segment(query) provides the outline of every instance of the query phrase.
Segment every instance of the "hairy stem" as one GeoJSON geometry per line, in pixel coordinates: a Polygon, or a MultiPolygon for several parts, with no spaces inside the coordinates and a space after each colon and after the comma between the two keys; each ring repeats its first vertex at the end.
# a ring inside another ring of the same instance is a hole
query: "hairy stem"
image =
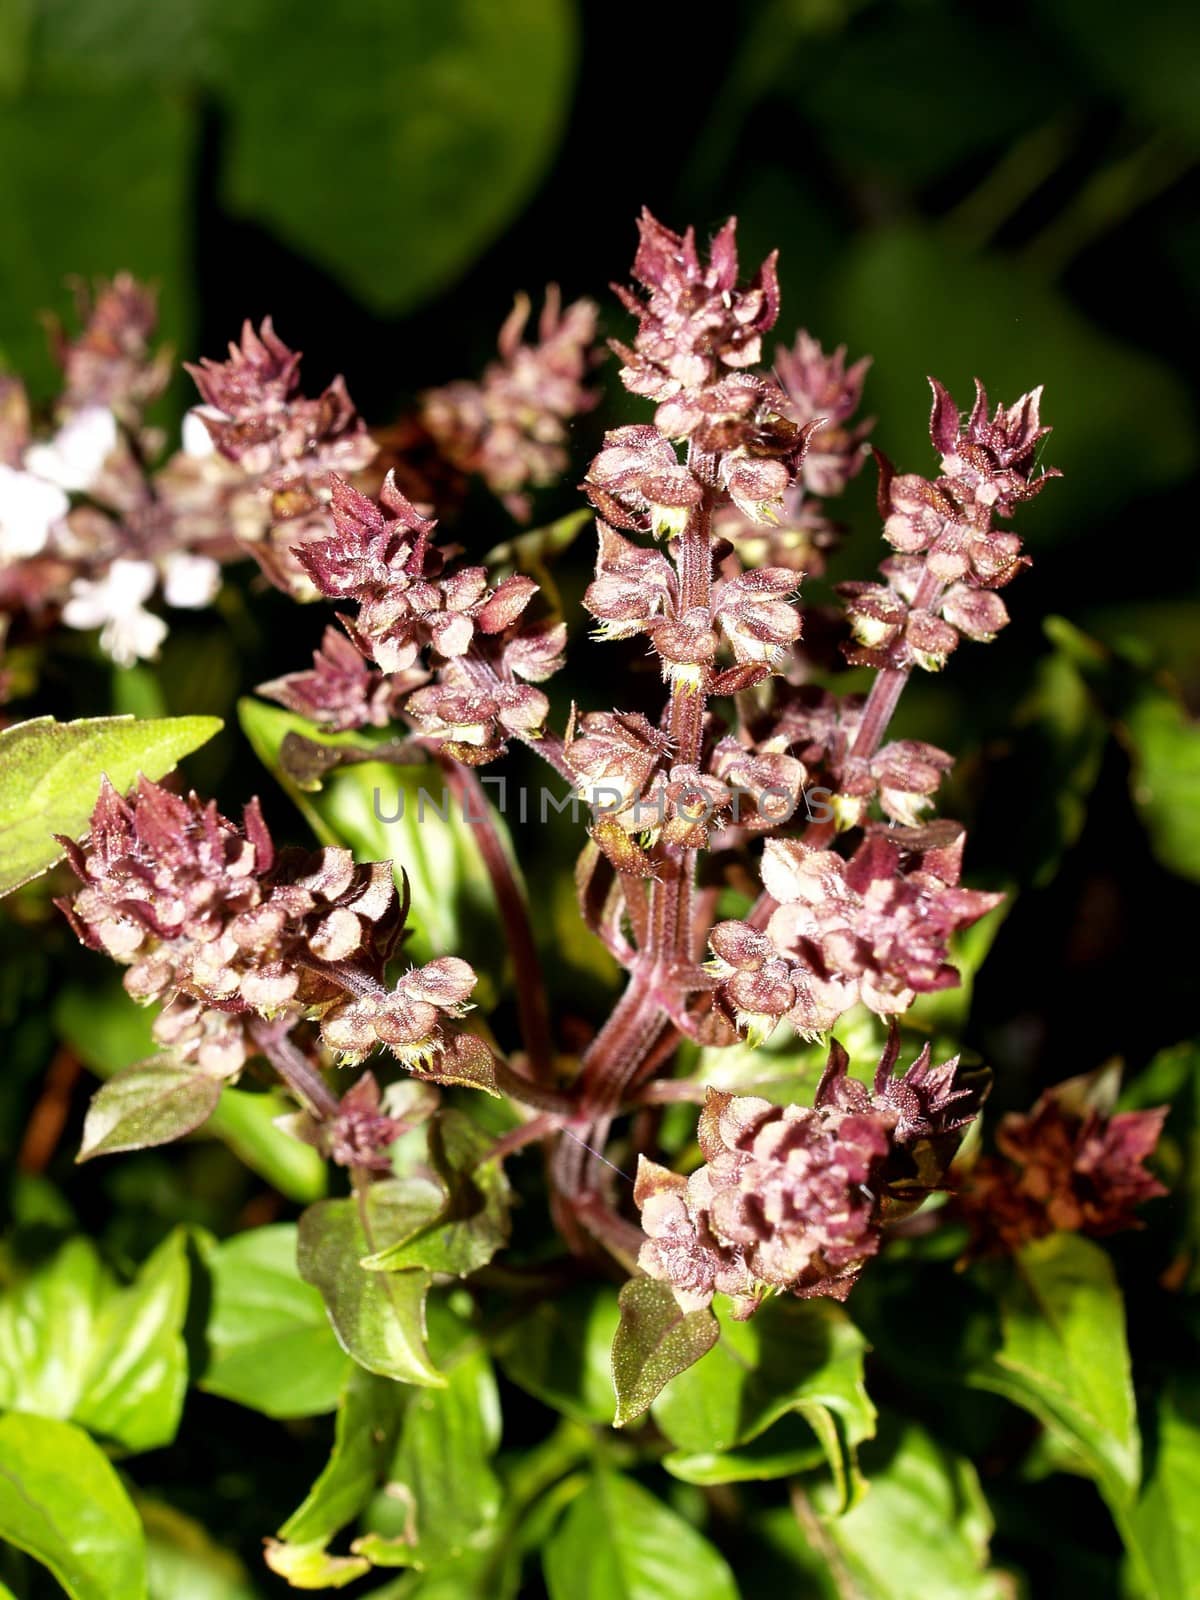
{"type": "Polygon", "coordinates": [[[313,1117],[320,1121],[328,1121],[338,1113],[339,1100],[310,1061],[285,1032],[270,1024],[257,1020],[250,1024],[250,1036],[288,1088],[313,1117]]]}

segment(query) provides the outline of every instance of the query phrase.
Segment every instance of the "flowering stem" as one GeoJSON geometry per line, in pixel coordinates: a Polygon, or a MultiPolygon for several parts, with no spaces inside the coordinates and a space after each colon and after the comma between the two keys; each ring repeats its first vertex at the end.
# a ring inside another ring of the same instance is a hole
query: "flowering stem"
{"type": "MultiPolygon", "coordinates": [[[[518,731],[514,735],[541,757],[574,787],[578,781],[565,761],[563,740],[560,735],[549,729],[544,729],[539,735],[518,731]]],[[[492,692],[502,683],[491,663],[474,647],[460,661],[477,687],[487,694],[492,692]]]]}
{"type": "Polygon", "coordinates": [[[318,1121],[328,1121],[338,1113],[339,1100],[312,1064],[284,1030],[261,1021],[250,1023],[250,1034],[259,1049],[292,1093],[318,1121]]]}
{"type": "Polygon", "coordinates": [[[450,786],[471,823],[475,842],[492,884],[511,953],[521,1033],[533,1080],[545,1084],[553,1081],[554,1051],[544,979],[529,917],[525,894],[517,879],[511,859],[493,823],[491,811],[481,783],[472,770],[444,756],[439,761],[450,786]]]}
{"type": "MultiPolygon", "coordinates": [[[[878,672],[866,701],[852,751],[855,757],[870,759],[878,750],[912,670],[910,666],[884,668],[878,672]]],[[[925,567],[912,601],[912,610],[930,609],[937,600],[943,586],[937,577],[925,567]]]]}
{"type": "MultiPolygon", "coordinates": [[[[666,846],[652,887],[648,939],[633,969],[630,982],[607,1021],[585,1053],[577,1086],[580,1110],[601,1113],[588,1127],[586,1144],[563,1140],[556,1155],[554,1178],[560,1190],[574,1201],[597,1190],[599,1155],[612,1116],[634,1086],[663,1059],[664,1048],[676,1033],[666,1002],[674,998],[665,992],[669,968],[692,959],[693,928],[692,901],[697,851],[666,846]]],[[[712,586],[711,519],[717,490],[706,480],[704,495],[679,539],[677,558],[681,616],[694,609],[710,611],[712,586]]],[[[667,722],[675,760],[679,765],[699,766],[707,696],[705,690],[677,679],[673,684],[667,722]]],[[[702,457],[694,462],[698,474],[710,481],[709,465],[702,457]]],[[[597,1230],[584,1218],[590,1232],[597,1230]]]]}

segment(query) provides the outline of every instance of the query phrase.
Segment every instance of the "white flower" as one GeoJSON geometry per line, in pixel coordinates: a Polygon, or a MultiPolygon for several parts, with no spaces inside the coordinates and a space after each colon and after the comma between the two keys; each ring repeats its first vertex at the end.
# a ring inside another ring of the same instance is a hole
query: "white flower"
{"type": "Polygon", "coordinates": [[[47,544],[52,526],[68,513],[69,501],[62,489],[33,475],[0,463],[0,564],[35,556],[42,552],[47,544]]]}
{"type": "Polygon", "coordinates": [[[212,406],[201,405],[192,408],[184,416],[182,427],[182,449],[185,454],[194,458],[203,458],[215,453],[215,444],[202,418],[208,417],[217,420],[226,420],[226,414],[212,406]]]}
{"type": "Polygon", "coordinates": [[[94,405],[82,408],[68,417],[50,441],[30,446],[25,455],[25,465],[29,472],[66,491],[86,491],[96,483],[108,458],[116,448],[118,437],[116,418],[107,407],[94,405]]]}
{"type": "Polygon", "coordinates": [[[176,551],[168,554],[160,559],[164,598],[171,607],[190,609],[205,607],[213,601],[220,588],[221,578],[219,564],[212,558],[183,551],[176,551]]]}
{"type": "Polygon", "coordinates": [[[68,626],[79,629],[101,628],[100,643],[103,650],[119,665],[128,666],[139,658],[150,659],[155,656],[167,632],[166,623],[143,607],[154,590],[159,577],[155,565],[146,561],[117,559],[103,576],[95,581],[81,578],[73,580],[70,597],[63,610],[63,620],[68,626]]]}

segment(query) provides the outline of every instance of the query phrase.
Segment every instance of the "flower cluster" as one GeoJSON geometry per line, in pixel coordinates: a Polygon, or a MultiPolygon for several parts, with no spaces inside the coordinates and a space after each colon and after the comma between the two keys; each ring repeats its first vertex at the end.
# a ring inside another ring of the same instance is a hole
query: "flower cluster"
{"type": "Polygon", "coordinates": [[[15,378],[0,379],[0,636],[14,620],[33,631],[59,620],[72,629],[100,629],[100,647],[120,665],[156,655],[168,625],[148,604],[158,592],[170,607],[189,609],[209,605],[220,585],[220,567],[232,547],[223,519],[181,516],[171,491],[170,462],[153,478],[146,464],[161,453],[162,435],[144,422],[144,408],[160,394],[169,376],[169,362],[150,345],[157,317],[153,295],[126,274],[80,294],[81,331],[72,338],[56,327],[53,345],[64,374],[52,433],[37,437],[23,386],[15,378]]]}
{"type": "Polygon", "coordinates": [[[156,1038],[178,1056],[222,1077],[238,1072],[255,1047],[250,1025],[257,1019],[280,1024],[315,1018],[328,1047],[356,1059],[383,1042],[410,1068],[435,1072],[439,1056],[460,1048],[443,1031],[444,1020],[460,1016],[476,979],[468,963],[450,957],[410,971],[389,989],[384,970],[402,932],[403,918],[390,863],[356,865],[349,850],[331,847],[312,853],[290,850],[277,853],[255,801],[248,805],[240,828],[194,795],[182,799],[143,778],[128,801],[105,782],[84,845],[63,841],[82,887],[60,904],[82,941],[126,966],[125,987],[138,1002],[165,1005],[155,1023],[156,1038]]]}
{"type": "Polygon", "coordinates": [[[740,920],[717,923],[710,936],[719,1000],[738,1027],[762,1038],[783,1018],[802,1035],[813,1039],[828,1031],[851,1006],[861,1002],[881,1016],[906,1011],[917,994],[956,985],[959,975],[947,958],[950,937],[998,905],[1003,896],[960,887],[963,831],[951,822],[910,829],[872,826],[851,858],[795,840],[767,839],[761,871],[766,891],[777,903],[764,932],[740,920]]]}
{"type": "Polygon", "coordinates": [[[852,420],[859,407],[870,357],[847,366],[844,345],[829,355],[807,331],[801,329],[792,346],[776,346],[773,372],[786,398],[786,415],[799,427],[812,429],[798,472],[783,493],[775,524],[764,528],[759,520],[745,517],[736,504],[719,512],[714,524],[717,533],[734,544],[739,556],[748,565],[779,565],[817,578],[824,571],[826,554],[837,542],[840,530],[829,517],[822,501],[840,494],[863,466],[865,442],[874,423],[852,420]]]}
{"type": "Polygon", "coordinates": [[[343,729],[380,723],[402,712],[418,731],[473,765],[501,753],[507,733],[536,737],[549,710],[545,695],[531,686],[559,668],[566,631],[559,623],[527,622],[524,613],[538,590],[532,580],[516,574],[493,586],[484,567],[452,565],[432,539],[436,524],[419,513],[388,474],[377,502],[334,475],[331,482],[330,531],[297,551],[297,558],[319,594],[358,604],[355,620],[341,618],[349,640],[330,632],[311,669],[262,686],[262,692],[329,725],[343,729]],[[347,643],[361,660],[354,664],[347,643]]]}
{"type": "Polygon", "coordinates": [[[527,521],[531,508],[528,490],[556,482],[568,469],[567,443],[569,422],[594,407],[597,397],[584,381],[594,360],[597,308],[590,300],[580,300],[563,309],[557,286],[548,288],[534,343],[522,342],[532,309],[528,297],[520,294],[498,337],[500,360],[489,365],[479,382],[461,381],[425,392],[421,399],[420,418],[445,459],[463,473],[479,475],[515,518],[527,521]]]}
{"type": "Polygon", "coordinates": [[[766,1294],[783,1290],[802,1297],[845,1298],[866,1261],[878,1251],[884,1224],[940,1182],[963,1129],[978,1109],[971,1091],[957,1083],[958,1057],[932,1069],[928,1045],[902,1078],[891,1076],[900,1044],[894,1032],[875,1075],[873,1091],[849,1075],[847,1053],[835,1043],[812,1107],[775,1105],[756,1096],[739,1097],[709,1089],[697,1135],[705,1163],[686,1178],[642,1158],[634,1191],[647,1239],[638,1261],[644,1272],[670,1285],[684,1311],[706,1306],[716,1291],[732,1297],[735,1316],[750,1316],[766,1294]]]}
{"type": "MultiPolygon", "coordinates": [[[[372,461],[377,450],[339,375],[314,399],[300,393],[300,356],[277,336],[269,317],[257,332],[246,322],[239,343],[231,343],[226,361],[207,360],[187,366],[205,404],[192,413],[220,459],[237,467],[243,493],[250,489],[260,517],[257,529],[244,522],[239,535],[273,584],[300,597],[312,597],[296,552],[329,533],[332,474],[360,471],[372,461]]],[[[197,433],[194,446],[204,456],[204,437],[197,433]]]]}
{"type": "Polygon", "coordinates": [[[1167,1191],[1143,1165],[1155,1149],[1168,1108],[1110,1114],[1111,1108],[1095,1103],[1091,1078],[1069,1079],[1043,1094],[1029,1113],[1010,1113],[1001,1120],[996,1135],[996,1152],[977,1161],[958,1203],[971,1228],[973,1254],[1014,1252],[1026,1243],[1059,1230],[1101,1235],[1137,1226],[1135,1208],[1167,1191]]]}
{"type": "Polygon", "coordinates": [[[850,662],[878,667],[940,669],[962,636],[988,642],[1008,621],[1007,609],[996,591],[1008,584],[1028,561],[1016,535],[995,526],[995,517],[1009,518],[1019,503],[1035,497],[1058,470],[1037,471],[1040,445],[1051,430],[1039,421],[1041,389],[1031,390],[1010,407],[998,406],[991,414],[985,388],[977,380],[975,402],[969,414],[961,418],[951,395],[938,381],[930,379],[934,395],[930,426],[931,440],[941,455],[941,475],[932,481],[915,474],[898,474],[881,455],[879,497],[885,537],[897,553],[882,564],[885,583],[842,584],[854,639],[848,650],[850,662]]]}

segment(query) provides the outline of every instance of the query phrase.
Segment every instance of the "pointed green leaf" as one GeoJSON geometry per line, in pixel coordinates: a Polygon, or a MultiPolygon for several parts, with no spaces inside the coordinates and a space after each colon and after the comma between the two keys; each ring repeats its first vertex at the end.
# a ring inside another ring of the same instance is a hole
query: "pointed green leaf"
{"type": "MultiPolygon", "coordinates": [[[[842,1504],[847,1504],[858,1490],[855,1448],[874,1433],[875,1412],[863,1386],[863,1359],[867,1344],[841,1306],[825,1299],[802,1301],[771,1299],[748,1321],[738,1322],[724,1308],[719,1314],[719,1343],[702,1361],[672,1381],[654,1403],[655,1420],[683,1455],[684,1477],[689,1475],[688,1459],[732,1451],[755,1440],[792,1411],[812,1428],[833,1472],[842,1504]]],[[[744,1456],[730,1465],[731,1477],[745,1476],[750,1459],[744,1456]]],[[[719,1467],[711,1463],[703,1469],[711,1482],[719,1467]]],[[[762,1447],[769,1457],[774,1442],[768,1437],[762,1447]]],[[[795,1434],[781,1443],[794,1450],[795,1434]]]]}
{"type": "Polygon", "coordinates": [[[507,1378],[565,1416],[584,1423],[612,1424],[614,1405],[613,1373],[611,1352],[620,1317],[617,1293],[609,1285],[580,1285],[539,1300],[529,1313],[503,1331],[496,1351],[507,1378]]]}
{"type": "Polygon", "coordinates": [[[1138,1489],[1141,1455],[1122,1298],[1109,1257],[1100,1246],[1075,1234],[1058,1234],[1030,1245],[995,1270],[1002,1329],[1000,1346],[970,1373],[969,1382],[1002,1394],[1063,1434],[1089,1464],[1108,1495],[1127,1501],[1138,1489]]]}
{"type": "Polygon", "coordinates": [[[146,1553],[141,1522],[113,1467],[83,1430],[66,1422],[15,1412],[0,1418],[0,1536],[49,1568],[72,1600],[144,1600],[147,1594],[146,1553]]]}
{"type": "Polygon", "coordinates": [[[798,1502],[802,1528],[814,1548],[839,1575],[838,1592],[886,1600],[1012,1600],[1012,1580],[988,1568],[988,1549],[993,1523],[972,1464],[946,1450],[915,1426],[903,1425],[884,1430],[879,1440],[863,1452],[863,1467],[869,1481],[869,1492],[851,1510],[827,1520],[798,1502]]]}
{"type": "Polygon", "coordinates": [[[334,1442],[329,1460],[301,1506],[287,1520],[278,1531],[280,1539],[302,1544],[328,1540],[358,1515],[374,1491],[394,1448],[395,1436],[408,1391],[390,1380],[380,1378],[352,1363],[339,1401],[334,1442]]]}
{"type": "Polygon", "coordinates": [[[204,1124],[216,1109],[222,1090],[219,1079],[162,1055],[130,1067],[101,1086],[93,1096],[86,1115],[78,1161],[83,1162],[100,1155],[154,1147],[177,1140],[204,1124]]]}
{"type": "Polygon", "coordinates": [[[77,838],[85,834],[105,774],[121,793],[130,787],[140,772],[153,780],[161,779],[181,758],[203,745],[222,728],[221,720],[211,717],[181,717],[140,722],[122,717],[90,719],[63,724],[44,716],[0,732],[0,895],[48,870],[64,853],[54,834],[77,838]]]}
{"type": "Polygon", "coordinates": [[[480,1161],[493,1141],[464,1114],[447,1107],[429,1127],[429,1157],[442,1185],[442,1198],[437,1210],[424,1224],[385,1249],[364,1259],[362,1265],[370,1270],[394,1271],[418,1267],[462,1277],[486,1264],[508,1240],[511,1191],[500,1161],[480,1161]]]}
{"type": "Polygon", "coordinates": [[[88,1376],[72,1418],[93,1433],[133,1453],[167,1445],[175,1438],[186,1392],[188,1369],[183,1327],[188,1305],[189,1275],[185,1230],[176,1228],[144,1263],[133,1283],[109,1296],[93,1331],[88,1376]]]}
{"type": "Polygon", "coordinates": [[[403,1183],[390,1181],[374,1184],[352,1198],[319,1202],[304,1213],[300,1222],[297,1257],[300,1275],[321,1292],[335,1335],[344,1350],[369,1371],[404,1382],[440,1386],[445,1381],[432,1364],[425,1346],[425,1300],[433,1275],[422,1269],[394,1272],[366,1271],[361,1259],[385,1249],[412,1219],[403,1183]]]}
{"type": "Polygon", "coordinates": [[[543,1567],[551,1600],[698,1600],[739,1600],[733,1573],[716,1549],[690,1525],[640,1485],[620,1475],[602,1469],[574,1501],[544,1549],[543,1567]]]}
{"type": "Polygon", "coordinates": [[[644,1275],[630,1279],[622,1288],[619,1297],[620,1319],[612,1344],[611,1367],[616,1399],[614,1426],[622,1427],[642,1416],[669,1381],[699,1361],[716,1343],[720,1330],[712,1311],[704,1309],[683,1313],[669,1287],[644,1275]]]}
{"type": "Polygon", "coordinates": [[[233,11],[215,7],[211,33],[214,86],[225,102],[229,128],[224,188],[228,206],[276,232],[291,248],[340,278],[356,296],[389,315],[408,309],[453,283],[521,208],[552,154],[567,106],[574,42],[573,12],[565,0],[517,0],[498,9],[454,0],[431,9],[344,0],[335,14],[318,7],[298,30],[286,0],[253,0],[233,11]],[[295,85],[311,84],[311,105],[283,148],[276,134],[293,118],[295,85]],[[381,225],[380,192],[387,192],[390,225],[381,225]],[[260,44],[271,39],[270,61],[264,64],[260,44]],[[365,82],[375,83],[375,93],[361,94],[365,82]]]}
{"type": "Polygon", "coordinates": [[[500,1402],[490,1360],[471,1327],[439,1298],[429,1303],[430,1347],[445,1376],[445,1387],[410,1392],[403,1411],[395,1450],[387,1469],[385,1486],[369,1507],[364,1520],[368,1531],[351,1548],[381,1566],[414,1566],[436,1572],[462,1554],[483,1545],[500,1512],[501,1491],[491,1463],[501,1436],[500,1402]]]}
{"type": "Polygon", "coordinates": [[[207,1262],[212,1281],[212,1301],[207,1333],[210,1359],[198,1382],[201,1388],[274,1417],[287,1418],[317,1414],[334,1409],[350,1368],[330,1328],[320,1294],[301,1278],[297,1264],[297,1226],[289,1222],[247,1231],[222,1243],[211,1252],[207,1262]]]}
{"type": "Polygon", "coordinates": [[[130,1285],[122,1289],[103,1265],[91,1241],[75,1237],[0,1298],[0,1407],[77,1421],[115,1447],[132,1452],[167,1445],[175,1436],[186,1386],[187,1366],[182,1330],[187,1305],[188,1277],[184,1234],[177,1230],[159,1246],[130,1285]]]}

